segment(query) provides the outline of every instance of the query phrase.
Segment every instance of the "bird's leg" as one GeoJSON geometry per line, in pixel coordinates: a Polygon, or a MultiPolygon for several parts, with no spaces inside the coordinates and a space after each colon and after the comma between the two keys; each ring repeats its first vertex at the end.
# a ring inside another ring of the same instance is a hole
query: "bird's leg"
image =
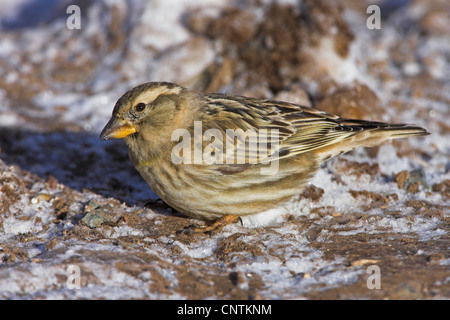
{"type": "Polygon", "coordinates": [[[193,230],[196,233],[205,233],[209,232],[211,236],[219,232],[227,225],[231,223],[240,218],[238,215],[230,214],[227,215],[223,216],[218,219],[211,224],[212,225],[198,227],[193,230]]]}

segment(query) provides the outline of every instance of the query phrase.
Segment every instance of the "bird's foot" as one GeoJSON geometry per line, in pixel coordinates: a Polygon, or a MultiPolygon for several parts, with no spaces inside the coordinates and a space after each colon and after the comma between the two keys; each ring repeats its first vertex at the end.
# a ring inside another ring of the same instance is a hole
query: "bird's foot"
{"type": "Polygon", "coordinates": [[[227,225],[232,223],[238,219],[240,219],[241,218],[237,215],[230,214],[221,217],[209,225],[199,226],[191,226],[187,229],[189,233],[201,233],[205,234],[207,233],[210,235],[214,235],[218,233],[227,225]]]}

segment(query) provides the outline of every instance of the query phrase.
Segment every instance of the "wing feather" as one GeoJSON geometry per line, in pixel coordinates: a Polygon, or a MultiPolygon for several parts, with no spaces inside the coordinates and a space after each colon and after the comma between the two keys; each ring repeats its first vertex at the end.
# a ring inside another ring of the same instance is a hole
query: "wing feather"
{"type": "Polygon", "coordinates": [[[376,129],[386,124],[366,121],[342,119],[337,116],[312,108],[284,102],[257,99],[238,96],[230,96],[219,94],[206,94],[206,99],[204,116],[202,120],[203,130],[214,128],[219,129],[223,136],[222,146],[227,146],[226,138],[233,139],[234,152],[229,151],[225,156],[224,161],[228,164],[252,164],[272,161],[294,156],[338,143],[349,137],[358,133],[362,130],[376,129]],[[250,143],[251,139],[256,139],[257,143],[250,143]]]}

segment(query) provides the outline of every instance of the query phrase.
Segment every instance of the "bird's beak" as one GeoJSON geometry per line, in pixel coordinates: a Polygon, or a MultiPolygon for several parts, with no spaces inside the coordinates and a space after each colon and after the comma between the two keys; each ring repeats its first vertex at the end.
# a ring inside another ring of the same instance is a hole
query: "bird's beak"
{"type": "Polygon", "coordinates": [[[123,138],[127,136],[136,132],[136,128],[130,121],[122,118],[117,118],[113,116],[103,129],[100,135],[100,140],[118,139],[123,138]]]}

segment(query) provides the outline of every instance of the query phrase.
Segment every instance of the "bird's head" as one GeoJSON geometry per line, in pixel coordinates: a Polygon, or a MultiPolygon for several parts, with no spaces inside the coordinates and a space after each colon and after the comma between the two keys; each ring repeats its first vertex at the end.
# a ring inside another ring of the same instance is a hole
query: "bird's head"
{"type": "Polygon", "coordinates": [[[117,102],[114,108],[111,118],[102,131],[100,135],[100,140],[127,138],[126,141],[130,138],[140,136],[145,140],[152,141],[162,135],[167,128],[173,128],[177,124],[182,125],[185,111],[192,99],[186,96],[190,92],[182,87],[172,83],[164,82],[150,82],[138,86],[125,93],[117,102]]]}

